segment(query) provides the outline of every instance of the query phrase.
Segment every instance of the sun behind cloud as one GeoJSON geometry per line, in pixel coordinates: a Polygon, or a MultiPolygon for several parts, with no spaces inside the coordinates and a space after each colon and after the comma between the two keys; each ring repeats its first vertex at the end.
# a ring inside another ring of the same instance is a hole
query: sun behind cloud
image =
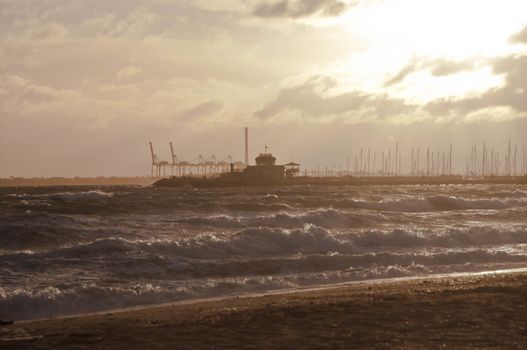
{"type": "MultiPolygon", "coordinates": [[[[426,123],[460,124],[496,123],[524,120],[527,78],[524,63],[527,54],[526,23],[527,3],[509,0],[498,1],[336,0],[266,0],[207,2],[199,0],[146,2],[139,0],[115,3],[99,0],[89,2],[53,0],[45,3],[37,1],[5,1],[0,8],[0,115],[2,139],[6,142],[20,144],[12,135],[27,132],[27,125],[42,124],[31,145],[21,147],[29,153],[35,144],[44,145],[44,135],[55,135],[59,130],[75,130],[79,137],[91,141],[91,131],[104,130],[110,141],[122,137],[122,143],[133,142],[141,134],[156,135],[173,129],[186,134],[236,129],[248,125],[263,128],[290,125],[300,132],[307,130],[309,125],[324,125],[336,129],[344,125],[371,125],[375,128],[426,123]]],[[[19,160],[3,153],[3,159],[19,160]]]]}

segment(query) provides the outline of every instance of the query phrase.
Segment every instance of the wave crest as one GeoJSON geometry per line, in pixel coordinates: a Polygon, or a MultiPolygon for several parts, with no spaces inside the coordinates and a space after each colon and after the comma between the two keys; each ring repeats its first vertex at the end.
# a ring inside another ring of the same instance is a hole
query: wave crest
{"type": "Polygon", "coordinates": [[[89,190],[91,191],[71,192],[62,192],[43,194],[29,194],[25,193],[19,194],[10,194],[7,196],[23,199],[55,200],[60,201],[70,202],[86,200],[93,201],[107,199],[113,197],[114,194],[111,192],[106,192],[99,190],[89,190]]]}
{"type": "Polygon", "coordinates": [[[376,202],[360,200],[348,200],[341,205],[348,207],[375,210],[411,212],[442,211],[454,210],[487,209],[502,209],[516,207],[523,207],[527,206],[527,201],[522,199],[500,199],[496,198],[486,199],[480,199],[462,198],[454,196],[440,195],[435,195],[418,198],[404,198],[384,200],[376,202]]]}

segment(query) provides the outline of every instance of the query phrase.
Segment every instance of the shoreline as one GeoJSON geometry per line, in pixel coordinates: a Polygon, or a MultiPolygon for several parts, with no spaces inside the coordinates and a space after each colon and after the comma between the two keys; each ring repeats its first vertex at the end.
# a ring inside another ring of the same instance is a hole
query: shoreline
{"type": "Polygon", "coordinates": [[[527,267],[523,268],[511,268],[505,269],[474,272],[459,272],[436,274],[420,276],[412,276],[381,278],[375,279],[360,280],[308,286],[303,286],[292,288],[269,290],[258,292],[250,292],[235,294],[231,294],[220,296],[187,299],[169,302],[165,302],[156,304],[148,304],[125,307],[92,312],[66,315],[53,317],[22,320],[14,320],[18,324],[59,320],[66,319],[104,315],[110,313],[114,314],[132,312],[139,312],[143,310],[181,306],[212,302],[220,302],[234,299],[257,298],[270,296],[291,295],[289,294],[316,292],[341,288],[360,286],[366,285],[369,286],[427,280],[433,280],[449,278],[456,278],[484,276],[489,275],[520,274],[525,273],[527,276],[527,267]]]}
{"type": "Polygon", "coordinates": [[[276,186],[293,186],[297,185],[318,186],[396,186],[429,185],[476,185],[489,184],[501,185],[527,185],[527,175],[505,176],[469,176],[453,175],[451,176],[373,176],[334,176],[310,177],[300,176],[292,178],[251,180],[245,179],[232,180],[219,177],[205,178],[196,176],[172,177],[102,177],[68,178],[55,177],[47,178],[0,178],[0,188],[49,187],[103,186],[128,186],[151,187],[182,187],[189,186],[205,188],[276,186]]]}
{"type": "Polygon", "coordinates": [[[331,348],[391,347],[416,348],[444,345],[448,347],[466,347],[521,348],[527,346],[527,267],[521,269],[390,279],[349,282],[342,284],[238,296],[186,301],[157,305],[150,305],[83,315],[17,322],[0,328],[0,348],[5,345],[11,349],[70,347],[82,344],[104,348],[113,347],[143,348],[149,346],[162,348],[215,348],[233,348],[251,344],[251,348],[267,348],[287,345],[293,348],[319,348],[329,344],[331,348]]]}
{"type": "Polygon", "coordinates": [[[60,177],[38,178],[21,178],[16,177],[10,178],[0,178],[0,188],[13,188],[36,187],[65,187],[88,186],[138,186],[140,187],[149,186],[160,178],[143,177],[137,176],[124,177],[114,176],[104,177],[100,177],[80,177],[74,178],[60,177]]]}

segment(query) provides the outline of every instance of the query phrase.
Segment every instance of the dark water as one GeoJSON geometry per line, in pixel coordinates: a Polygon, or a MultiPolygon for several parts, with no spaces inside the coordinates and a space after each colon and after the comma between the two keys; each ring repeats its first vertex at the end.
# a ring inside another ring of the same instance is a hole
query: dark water
{"type": "Polygon", "coordinates": [[[410,276],[452,272],[468,272],[527,266],[527,186],[496,186],[322,187],[215,189],[161,189],[128,187],[0,188],[0,318],[27,319],[104,310],[135,305],[158,303],[200,297],[217,296],[367,279],[410,276]]]}

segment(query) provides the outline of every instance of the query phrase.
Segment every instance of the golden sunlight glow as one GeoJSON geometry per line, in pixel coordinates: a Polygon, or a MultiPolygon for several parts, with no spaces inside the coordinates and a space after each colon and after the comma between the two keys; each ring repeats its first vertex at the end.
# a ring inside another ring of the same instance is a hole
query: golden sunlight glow
{"type": "MultiPolygon", "coordinates": [[[[384,83],[396,74],[414,59],[442,58],[454,61],[473,60],[496,57],[509,54],[515,49],[509,42],[510,35],[520,30],[525,23],[525,13],[527,13],[527,2],[511,1],[492,2],[471,0],[467,1],[456,1],[450,0],[437,2],[413,0],[394,0],[359,4],[344,15],[331,21],[326,19],[320,20],[314,24],[343,28],[350,34],[350,38],[360,37],[365,46],[364,50],[352,52],[348,51],[346,56],[328,68],[328,74],[338,74],[341,82],[345,82],[343,89],[358,89],[372,91],[382,89],[384,83]]],[[[439,97],[473,93],[498,86],[502,83],[501,77],[494,76],[489,68],[476,67],[474,71],[447,77],[434,77],[426,71],[408,77],[410,83],[388,89],[390,93],[422,102],[439,97]]]]}
{"type": "Polygon", "coordinates": [[[424,103],[447,96],[462,96],[470,94],[477,94],[482,93],[491,88],[501,87],[504,84],[503,77],[494,75],[490,67],[484,67],[477,70],[439,77],[432,76],[429,71],[423,71],[413,74],[407,78],[404,85],[399,89],[392,89],[392,95],[405,99],[410,102],[419,104],[424,103]]]}

